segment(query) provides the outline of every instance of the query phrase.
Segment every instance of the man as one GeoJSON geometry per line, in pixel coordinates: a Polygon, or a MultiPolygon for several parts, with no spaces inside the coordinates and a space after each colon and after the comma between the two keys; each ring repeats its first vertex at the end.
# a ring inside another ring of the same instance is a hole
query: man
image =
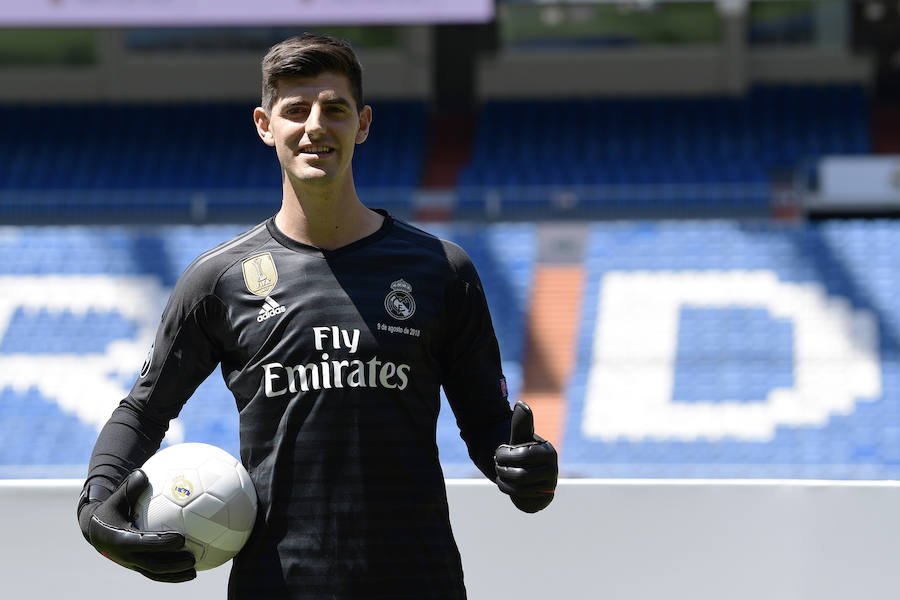
{"type": "Polygon", "coordinates": [[[372,108],[363,104],[360,66],[348,44],[329,37],[304,35],[273,46],[263,60],[263,99],[252,115],[261,141],[274,148],[282,168],[283,194],[281,210],[272,218],[197,258],[181,276],[165,309],[153,348],[130,394],[120,404],[98,437],[79,506],[79,522],[86,539],[106,556],[153,579],[176,582],[194,578],[193,559],[176,532],[138,532],[131,523],[132,506],[148,482],[139,467],[159,446],[169,422],[218,363],[240,413],[241,459],[251,475],[259,497],[258,519],[249,541],[234,561],[228,590],[231,598],[465,598],[460,558],[450,528],[446,495],[434,434],[442,384],[474,463],[526,512],[541,510],[552,500],[558,472],[553,446],[534,435],[530,411],[521,403],[510,412],[495,337],[480,281],[467,255],[458,247],[362,205],[355,191],[351,163],[355,145],[365,141],[372,123],[372,108]]]}

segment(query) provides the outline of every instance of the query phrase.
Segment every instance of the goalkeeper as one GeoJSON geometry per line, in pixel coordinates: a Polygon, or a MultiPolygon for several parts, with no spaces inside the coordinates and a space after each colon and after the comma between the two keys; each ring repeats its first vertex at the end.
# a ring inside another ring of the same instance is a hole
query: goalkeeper
{"type": "Polygon", "coordinates": [[[373,121],[372,109],[363,102],[360,65],[349,45],[328,36],[303,35],[273,46],[262,60],[263,99],[253,116],[259,138],[274,150],[282,169],[282,202],[277,215],[197,258],[182,274],[163,313],[153,347],[129,395],[121,401],[97,439],[78,507],[78,519],[85,538],[107,557],[152,579],[176,582],[194,578],[193,560],[177,532],[137,532],[131,523],[134,502],[148,482],[138,467],[158,449],[169,424],[197,387],[219,365],[240,416],[240,454],[257,490],[260,511],[252,535],[232,564],[228,598],[363,599],[465,599],[461,560],[452,533],[435,435],[442,385],[472,460],[523,511],[536,513],[552,501],[557,479],[557,455],[552,446],[534,434],[531,411],[521,403],[510,409],[498,346],[479,277],[464,250],[365,205],[357,197],[351,165],[355,145],[365,141],[373,121]]]}

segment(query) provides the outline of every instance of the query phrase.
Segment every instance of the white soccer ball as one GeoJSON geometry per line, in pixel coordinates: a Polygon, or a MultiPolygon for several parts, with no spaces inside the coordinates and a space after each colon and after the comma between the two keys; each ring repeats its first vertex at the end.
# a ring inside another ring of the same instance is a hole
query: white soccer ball
{"type": "Polygon", "coordinates": [[[241,463],[221,448],[204,443],[183,443],[170,446],[156,453],[141,468],[147,474],[150,485],[138,499],[135,509],[135,525],[143,531],[174,530],[185,534],[186,549],[195,555],[197,571],[217,567],[234,557],[247,541],[255,522],[257,510],[257,496],[249,475],[241,463]]]}

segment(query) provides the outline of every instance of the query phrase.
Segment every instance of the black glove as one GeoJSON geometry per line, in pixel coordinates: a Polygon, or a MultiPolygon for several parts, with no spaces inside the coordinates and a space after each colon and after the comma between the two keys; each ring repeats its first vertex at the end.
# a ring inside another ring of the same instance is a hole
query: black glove
{"type": "Polygon", "coordinates": [[[497,476],[497,484],[502,491],[510,496],[516,507],[525,512],[532,513],[542,510],[553,500],[558,477],[557,452],[549,442],[534,434],[534,424],[532,410],[523,402],[518,400],[513,411],[511,426],[510,443],[499,446],[495,452],[495,461],[497,476]]]}
{"type": "Polygon", "coordinates": [[[190,580],[196,577],[194,556],[184,548],[185,540],[183,534],[173,531],[162,531],[146,532],[136,529],[133,524],[134,506],[141,493],[150,485],[145,472],[139,469],[132,472],[112,494],[100,486],[89,486],[82,494],[78,510],[79,525],[86,540],[106,557],[153,580],[167,582],[181,582],[190,580]]]}

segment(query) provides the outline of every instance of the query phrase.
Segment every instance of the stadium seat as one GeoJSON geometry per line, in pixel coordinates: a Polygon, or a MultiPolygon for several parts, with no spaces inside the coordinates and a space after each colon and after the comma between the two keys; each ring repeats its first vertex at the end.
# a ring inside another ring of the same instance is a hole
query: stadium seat
{"type": "MultiPolygon", "coordinates": [[[[471,160],[460,175],[459,186],[465,188],[463,208],[475,209],[484,205],[484,191],[479,199],[474,190],[487,187],[606,185],[663,186],[627,198],[627,205],[670,209],[702,206],[764,209],[769,203],[768,185],[775,170],[791,170],[814,162],[824,154],[868,153],[868,110],[864,90],[858,86],[831,85],[796,87],[781,86],[757,87],[741,98],[602,99],[561,101],[487,101],[482,108],[471,160]],[[733,190],[712,196],[695,194],[683,186],[693,184],[742,184],[742,193],[733,190]]],[[[598,208],[619,204],[608,196],[609,191],[582,192],[581,204],[598,208]]],[[[512,211],[522,199],[510,191],[508,203],[512,211]]]]}
{"type": "MultiPolygon", "coordinates": [[[[229,215],[268,214],[277,209],[281,183],[274,152],[259,141],[251,121],[252,103],[207,103],[202,104],[54,105],[36,107],[0,106],[0,193],[7,192],[8,199],[0,204],[7,216],[74,218],[85,220],[115,217],[121,221],[133,216],[189,220],[199,197],[203,200],[205,215],[221,219],[229,215]]],[[[364,144],[357,147],[354,168],[355,181],[363,193],[371,187],[385,190],[379,198],[387,208],[409,208],[411,192],[417,187],[421,173],[425,131],[425,104],[413,101],[374,102],[377,126],[364,144]]]]}
{"type": "Polygon", "coordinates": [[[900,324],[895,300],[900,294],[900,279],[892,266],[900,257],[896,241],[900,224],[887,220],[823,222],[800,227],[767,223],[743,224],[736,221],[593,223],[585,255],[586,281],[575,372],[566,394],[569,409],[563,449],[563,471],[574,476],[611,477],[696,477],[897,478],[900,430],[895,425],[900,408],[900,324]]]}

